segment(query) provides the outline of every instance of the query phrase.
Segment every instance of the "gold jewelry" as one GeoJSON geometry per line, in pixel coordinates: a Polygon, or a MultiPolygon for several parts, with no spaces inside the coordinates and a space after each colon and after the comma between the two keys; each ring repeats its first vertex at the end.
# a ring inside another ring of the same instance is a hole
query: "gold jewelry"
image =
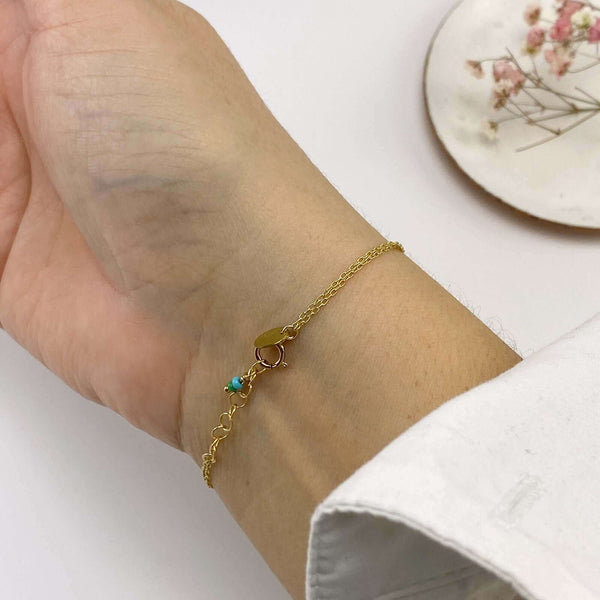
{"type": "Polygon", "coordinates": [[[216,451],[219,443],[229,435],[233,424],[233,416],[238,409],[246,405],[252,392],[254,379],[260,374],[279,366],[286,367],[284,342],[295,339],[299,332],[309,321],[338,291],[359,270],[378,256],[389,250],[397,249],[404,253],[404,247],[399,242],[385,242],[370,250],[360,257],[319,295],[293,323],[282,327],[277,327],[269,330],[257,337],[254,343],[256,361],[242,376],[233,377],[223,390],[229,394],[230,406],[229,410],[219,414],[219,424],[211,430],[213,440],[207,452],[202,455],[203,463],[202,469],[204,478],[208,486],[212,487],[210,475],[212,467],[216,460],[216,451]],[[278,357],[273,363],[262,357],[261,350],[272,346],[278,350],[278,357]],[[241,398],[243,402],[236,402],[236,398],[241,398]]]}

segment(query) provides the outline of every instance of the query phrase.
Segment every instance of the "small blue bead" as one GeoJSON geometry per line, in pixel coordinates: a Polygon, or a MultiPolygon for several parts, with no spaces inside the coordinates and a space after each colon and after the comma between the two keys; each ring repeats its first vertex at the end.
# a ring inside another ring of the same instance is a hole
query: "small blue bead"
{"type": "Polygon", "coordinates": [[[243,383],[240,377],[238,376],[232,378],[232,382],[233,386],[236,390],[238,390],[242,389],[243,385],[243,383]]]}

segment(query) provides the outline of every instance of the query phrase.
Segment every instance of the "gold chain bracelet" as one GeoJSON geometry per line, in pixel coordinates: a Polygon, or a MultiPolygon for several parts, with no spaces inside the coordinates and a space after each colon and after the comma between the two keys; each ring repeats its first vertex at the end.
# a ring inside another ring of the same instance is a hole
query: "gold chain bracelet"
{"type": "Polygon", "coordinates": [[[220,414],[218,425],[213,428],[211,432],[213,440],[207,452],[202,455],[203,463],[202,469],[204,479],[209,487],[213,487],[211,483],[211,468],[216,461],[216,453],[219,443],[228,436],[232,429],[233,421],[233,416],[238,409],[243,407],[248,403],[253,387],[253,382],[258,375],[279,366],[286,367],[284,342],[295,339],[299,332],[309,321],[338,291],[359,270],[378,256],[389,250],[397,249],[404,253],[404,247],[399,242],[385,242],[370,250],[360,257],[319,295],[293,323],[285,326],[271,329],[260,335],[254,342],[256,362],[242,375],[234,377],[229,381],[223,390],[229,394],[230,409],[220,414]],[[262,357],[261,350],[272,346],[278,350],[278,357],[273,363],[262,357]],[[243,402],[237,402],[238,397],[243,402]]]}

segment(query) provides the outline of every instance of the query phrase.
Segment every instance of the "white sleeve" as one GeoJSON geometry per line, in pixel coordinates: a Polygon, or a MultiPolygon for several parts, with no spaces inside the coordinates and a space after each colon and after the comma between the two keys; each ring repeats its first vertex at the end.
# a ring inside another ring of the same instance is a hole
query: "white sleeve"
{"type": "Polygon", "coordinates": [[[306,600],[477,600],[524,598],[535,600],[598,600],[600,596],[600,313],[501,375],[449,401],[407,430],[346,479],[315,510],[311,519],[306,574],[306,600]]]}

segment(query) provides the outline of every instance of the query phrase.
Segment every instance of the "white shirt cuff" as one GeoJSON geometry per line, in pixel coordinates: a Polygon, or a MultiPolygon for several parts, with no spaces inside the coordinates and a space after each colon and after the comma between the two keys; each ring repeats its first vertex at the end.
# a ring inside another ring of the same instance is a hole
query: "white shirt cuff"
{"type": "Polygon", "coordinates": [[[344,481],[315,510],[311,518],[306,577],[306,600],[400,600],[464,600],[468,598],[513,598],[511,587],[530,600],[598,600],[600,596],[600,313],[501,375],[454,398],[408,429],[344,481]]]}

